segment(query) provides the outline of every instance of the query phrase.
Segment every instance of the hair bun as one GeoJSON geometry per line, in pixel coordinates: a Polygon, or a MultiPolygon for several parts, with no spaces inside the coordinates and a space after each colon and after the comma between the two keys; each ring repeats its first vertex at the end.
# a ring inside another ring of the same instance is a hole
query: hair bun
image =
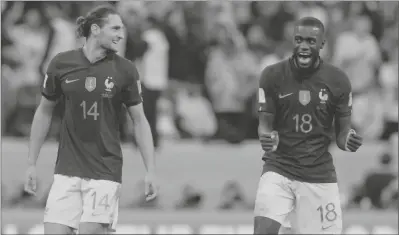
{"type": "Polygon", "coordinates": [[[76,21],[77,25],[81,25],[85,23],[86,22],[86,18],[82,16],[79,16],[76,21]]]}

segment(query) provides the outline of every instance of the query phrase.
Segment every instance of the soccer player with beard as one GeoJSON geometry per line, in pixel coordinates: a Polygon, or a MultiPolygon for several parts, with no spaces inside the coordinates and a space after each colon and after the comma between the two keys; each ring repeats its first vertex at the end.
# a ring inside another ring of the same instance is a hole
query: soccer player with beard
{"type": "Polygon", "coordinates": [[[345,151],[354,152],[362,145],[362,139],[351,127],[351,114],[352,108],[351,85],[346,75],[339,69],[323,61],[319,56],[319,51],[323,48],[325,41],[324,26],[318,19],[311,17],[306,17],[301,19],[296,23],[294,31],[294,52],[291,58],[267,67],[262,71],[259,90],[259,136],[262,148],[265,152],[263,157],[264,167],[258,188],[255,205],[254,234],[277,234],[281,226],[286,227],[290,224],[294,233],[324,233],[339,234],[342,230],[342,214],[340,206],[340,197],[335,169],[332,157],[328,150],[332,139],[333,122],[335,126],[337,147],[345,151]]]}
{"type": "Polygon", "coordinates": [[[113,8],[106,6],[99,6],[88,13],[87,17],[79,17],[77,21],[79,35],[86,38],[85,45],[81,48],[60,53],[53,58],[48,68],[42,87],[42,99],[36,111],[32,125],[28,161],[29,165],[25,185],[25,191],[35,194],[36,188],[36,161],[50,126],[53,110],[58,100],[63,99],[66,106],[61,126],[60,140],[53,182],[47,201],[44,218],[44,230],[46,234],[73,234],[77,229],[84,234],[100,234],[115,230],[118,214],[123,162],[119,136],[119,123],[121,119],[123,104],[133,120],[136,139],[147,170],[145,191],[148,201],[156,197],[154,149],[150,127],[143,111],[140,82],[136,67],[129,61],[116,54],[119,41],[123,38],[123,24],[121,18],[113,8]]]}

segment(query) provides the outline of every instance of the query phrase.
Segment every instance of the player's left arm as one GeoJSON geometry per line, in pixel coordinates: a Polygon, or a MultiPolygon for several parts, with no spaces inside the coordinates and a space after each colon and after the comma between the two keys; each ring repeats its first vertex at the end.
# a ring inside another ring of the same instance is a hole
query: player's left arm
{"type": "Polygon", "coordinates": [[[130,116],[133,122],[135,139],[140,150],[146,168],[148,173],[154,173],[155,169],[154,144],[153,143],[152,133],[147,119],[144,113],[143,107],[142,103],[136,105],[127,107],[127,109],[130,116]]]}
{"type": "Polygon", "coordinates": [[[134,132],[135,138],[143,159],[147,172],[151,174],[155,173],[155,166],[154,147],[152,133],[147,119],[145,115],[142,103],[143,102],[141,92],[141,84],[139,79],[139,75],[136,68],[131,64],[128,69],[128,84],[123,88],[122,93],[122,99],[124,103],[133,122],[134,132]]]}
{"type": "Polygon", "coordinates": [[[358,148],[362,145],[362,137],[357,134],[352,128],[351,124],[352,104],[352,92],[351,85],[348,78],[344,74],[343,81],[340,88],[341,92],[338,98],[335,113],[335,119],[334,117],[335,122],[336,140],[337,146],[341,149],[345,151],[356,152],[358,148]]]}

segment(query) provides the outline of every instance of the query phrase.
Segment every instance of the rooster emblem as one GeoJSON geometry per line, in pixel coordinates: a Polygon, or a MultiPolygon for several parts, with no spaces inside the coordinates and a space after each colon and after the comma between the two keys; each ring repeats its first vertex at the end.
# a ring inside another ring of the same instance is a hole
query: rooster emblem
{"type": "Polygon", "coordinates": [[[105,83],[106,89],[105,90],[109,92],[110,92],[113,87],[114,87],[114,83],[112,81],[112,77],[107,77],[106,81],[105,79],[105,83]]]}

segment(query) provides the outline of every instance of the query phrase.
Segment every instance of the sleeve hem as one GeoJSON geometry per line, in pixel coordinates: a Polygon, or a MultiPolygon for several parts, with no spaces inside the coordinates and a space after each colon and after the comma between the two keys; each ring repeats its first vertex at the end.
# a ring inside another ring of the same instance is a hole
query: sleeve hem
{"type": "Polygon", "coordinates": [[[344,113],[338,113],[337,112],[336,117],[345,117],[350,116],[352,112],[346,112],[344,113]]]}
{"type": "Polygon", "coordinates": [[[125,103],[125,106],[128,107],[134,106],[139,104],[143,102],[141,101],[132,101],[125,103]]]}
{"type": "Polygon", "coordinates": [[[52,96],[48,95],[43,92],[41,92],[42,96],[43,96],[47,99],[51,101],[55,101],[59,98],[56,96],[52,96]]]}

